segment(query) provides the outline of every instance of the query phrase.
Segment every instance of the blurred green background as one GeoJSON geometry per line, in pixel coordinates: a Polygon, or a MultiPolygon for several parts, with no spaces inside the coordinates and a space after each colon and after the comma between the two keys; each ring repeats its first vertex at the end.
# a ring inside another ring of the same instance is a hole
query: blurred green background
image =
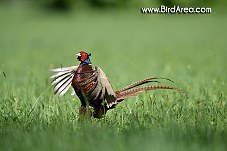
{"type": "Polygon", "coordinates": [[[148,1],[124,0],[43,0],[0,0],[0,91],[0,150],[108,150],[223,150],[227,149],[227,132],[226,127],[227,123],[226,70],[227,46],[226,42],[227,36],[227,21],[226,2],[222,0],[215,1],[211,0],[175,0],[171,1],[163,0],[148,1]],[[69,94],[61,98],[53,95],[53,91],[49,87],[51,82],[49,68],[78,65],[75,54],[82,50],[92,53],[91,60],[93,64],[102,68],[116,90],[143,78],[156,76],[167,77],[175,81],[177,86],[188,92],[188,98],[172,91],[156,91],[145,93],[121,103],[116,109],[108,112],[106,118],[98,120],[92,119],[85,121],[78,121],[78,110],[80,103],[78,98],[69,94]],[[158,7],[163,4],[169,6],[175,5],[193,7],[212,7],[212,14],[141,14],[140,7],[158,7]]]}

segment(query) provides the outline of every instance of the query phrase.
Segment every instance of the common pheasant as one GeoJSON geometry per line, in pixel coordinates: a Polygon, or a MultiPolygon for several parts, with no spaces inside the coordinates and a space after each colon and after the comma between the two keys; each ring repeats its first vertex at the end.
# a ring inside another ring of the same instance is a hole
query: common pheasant
{"type": "Polygon", "coordinates": [[[60,94],[58,95],[63,96],[69,89],[72,86],[76,94],[79,98],[81,102],[81,106],[79,112],[81,116],[88,114],[88,109],[86,108],[90,105],[93,109],[92,115],[97,118],[101,118],[109,109],[113,109],[117,104],[125,99],[130,97],[135,96],[145,91],[151,90],[162,89],[171,89],[175,90],[180,91],[178,88],[170,86],[152,86],[136,87],[144,84],[152,82],[158,82],[157,79],[164,79],[170,81],[170,79],[164,78],[148,78],[138,81],[123,88],[117,91],[114,91],[107,77],[100,67],[92,66],[89,56],[92,54],[82,51],[77,54],[77,58],[80,62],[79,66],[75,66],[59,68],[55,69],[51,69],[49,70],[55,73],[49,78],[53,78],[51,85],[54,85],[54,90],[55,94],[60,94]]]}

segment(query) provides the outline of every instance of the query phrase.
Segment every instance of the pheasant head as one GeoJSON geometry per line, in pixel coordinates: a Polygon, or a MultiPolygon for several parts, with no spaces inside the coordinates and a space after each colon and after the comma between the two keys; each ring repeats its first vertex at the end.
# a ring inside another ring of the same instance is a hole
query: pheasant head
{"type": "Polygon", "coordinates": [[[76,53],[78,61],[82,62],[79,64],[81,65],[91,64],[91,62],[89,56],[91,56],[91,54],[89,53],[87,53],[83,51],[79,52],[77,55],[76,53]]]}

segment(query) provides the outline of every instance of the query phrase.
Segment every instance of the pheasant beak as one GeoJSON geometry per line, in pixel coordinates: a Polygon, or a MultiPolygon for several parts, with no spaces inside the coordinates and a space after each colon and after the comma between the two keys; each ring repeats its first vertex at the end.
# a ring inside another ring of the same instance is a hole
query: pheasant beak
{"type": "Polygon", "coordinates": [[[76,54],[78,61],[81,61],[81,54],[79,53],[76,54]]]}
{"type": "Polygon", "coordinates": [[[81,54],[79,53],[77,53],[76,56],[81,57],[81,54]]]}

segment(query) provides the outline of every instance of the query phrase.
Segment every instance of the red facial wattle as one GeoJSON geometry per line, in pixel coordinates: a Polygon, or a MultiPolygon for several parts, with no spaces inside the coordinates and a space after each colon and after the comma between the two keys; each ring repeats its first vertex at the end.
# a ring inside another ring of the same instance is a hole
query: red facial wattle
{"type": "Polygon", "coordinates": [[[87,53],[82,51],[82,52],[79,53],[81,54],[80,61],[83,61],[87,59],[87,53]]]}

